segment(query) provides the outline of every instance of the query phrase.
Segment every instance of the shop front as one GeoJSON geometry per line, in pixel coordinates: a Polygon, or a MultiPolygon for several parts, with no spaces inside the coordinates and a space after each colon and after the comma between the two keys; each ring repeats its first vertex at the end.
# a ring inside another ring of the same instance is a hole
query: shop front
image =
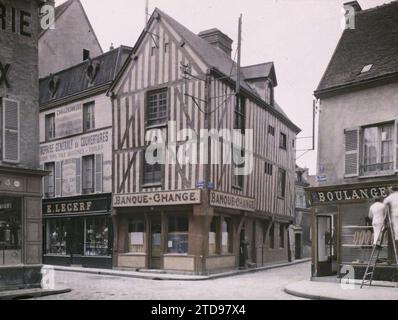
{"type": "MultiPolygon", "coordinates": [[[[124,269],[162,269],[174,272],[181,272],[195,274],[206,274],[236,268],[239,263],[239,237],[237,231],[243,216],[242,211],[204,205],[202,190],[185,190],[187,191],[156,192],[128,195],[113,195],[113,201],[115,234],[114,267],[124,269]]],[[[238,202],[244,198],[239,197],[238,202]]]]}
{"type": "MultiPolygon", "coordinates": [[[[369,209],[375,199],[380,197],[385,198],[392,192],[392,187],[397,185],[398,183],[393,181],[385,181],[387,182],[368,183],[311,188],[307,189],[313,217],[313,244],[312,277],[322,277],[335,275],[339,277],[346,277],[358,279],[362,279],[373,248],[373,231],[372,222],[369,218],[369,209]]],[[[390,238],[386,236],[383,243],[378,266],[374,275],[374,280],[398,281],[398,267],[394,260],[393,244],[390,238]]]]}
{"type": "Polygon", "coordinates": [[[43,260],[44,264],[53,265],[76,265],[85,267],[102,268],[112,268],[113,228],[111,214],[111,194],[101,194],[99,195],[82,196],[70,198],[59,198],[51,200],[43,200],[43,232],[44,236],[43,249],[43,260]]]}

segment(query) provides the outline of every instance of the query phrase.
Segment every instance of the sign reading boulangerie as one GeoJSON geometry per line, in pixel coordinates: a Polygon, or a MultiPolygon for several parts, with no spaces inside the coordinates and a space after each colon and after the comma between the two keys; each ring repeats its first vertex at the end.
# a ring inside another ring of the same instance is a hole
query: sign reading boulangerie
{"type": "Polygon", "coordinates": [[[231,194],[222,193],[220,192],[212,191],[210,195],[210,205],[213,206],[228,208],[232,209],[248,211],[253,212],[255,211],[255,199],[251,198],[243,197],[237,195],[231,194]]]}
{"type": "Polygon", "coordinates": [[[188,190],[186,191],[165,192],[145,193],[136,194],[116,195],[113,196],[113,207],[123,207],[146,206],[165,206],[170,205],[193,204],[199,204],[201,201],[201,190],[188,190]]]}

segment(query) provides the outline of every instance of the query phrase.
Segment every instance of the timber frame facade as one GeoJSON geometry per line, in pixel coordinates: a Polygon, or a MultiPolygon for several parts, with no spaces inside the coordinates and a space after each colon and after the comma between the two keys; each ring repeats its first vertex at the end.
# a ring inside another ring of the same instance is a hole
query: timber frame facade
{"type": "MultiPolygon", "coordinates": [[[[233,172],[234,166],[230,164],[167,164],[148,168],[145,158],[145,151],[148,145],[144,138],[148,131],[154,129],[161,130],[168,141],[170,137],[169,121],[176,122],[176,130],[191,129],[197,134],[203,129],[236,129],[236,66],[229,56],[190,31],[160,10],[156,9],[126,63],[109,92],[113,102],[113,180],[114,268],[162,269],[178,272],[204,274],[241,267],[259,266],[272,262],[289,260],[288,225],[293,222],[295,193],[295,140],[299,130],[287,117],[279,107],[267,102],[250,86],[247,77],[242,73],[240,101],[244,107],[243,117],[245,129],[252,129],[254,133],[254,168],[251,174],[237,179],[233,172]],[[152,117],[157,111],[159,118],[152,117]]],[[[263,83],[277,83],[267,74],[263,83]]],[[[273,63],[269,73],[274,74],[273,63]]],[[[211,154],[218,151],[211,149],[211,154]]]]}

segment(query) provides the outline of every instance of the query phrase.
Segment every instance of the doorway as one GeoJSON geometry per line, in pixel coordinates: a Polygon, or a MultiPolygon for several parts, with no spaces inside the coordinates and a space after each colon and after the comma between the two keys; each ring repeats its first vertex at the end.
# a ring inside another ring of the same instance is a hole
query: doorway
{"type": "Polygon", "coordinates": [[[150,221],[150,236],[151,234],[150,241],[150,264],[149,268],[152,269],[161,269],[162,267],[161,252],[161,235],[162,231],[161,222],[161,217],[153,217],[150,221]]]}
{"type": "Polygon", "coordinates": [[[335,230],[336,230],[336,220],[337,220],[335,215],[321,215],[317,217],[317,276],[329,276],[337,274],[337,250],[335,230]]]}

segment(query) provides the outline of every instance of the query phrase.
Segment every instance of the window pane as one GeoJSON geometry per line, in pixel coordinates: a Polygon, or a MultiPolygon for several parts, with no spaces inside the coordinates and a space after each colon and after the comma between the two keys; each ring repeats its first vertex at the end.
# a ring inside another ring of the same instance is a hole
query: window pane
{"type": "Polygon", "coordinates": [[[224,218],[223,217],[221,226],[222,236],[221,242],[222,254],[225,254],[232,253],[232,235],[233,237],[232,231],[232,227],[231,220],[229,219],[224,218]]]}
{"type": "Polygon", "coordinates": [[[51,198],[55,196],[55,173],[54,175],[55,168],[55,164],[53,163],[46,163],[44,167],[45,170],[50,172],[50,174],[44,178],[45,190],[44,190],[46,199],[47,198],[51,198]]]}
{"type": "Polygon", "coordinates": [[[168,96],[167,89],[161,92],[151,93],[148,94],[147,103],[147,126],[155,125],[164,124],[167,122],[167,106],[168,96]]]}
{"type": "Polygon", "coordinates": [[[83,179],[82,177],[83,182],[83,186],[82,189],[83,194],[87,194],[94,193],[94,156],[86,156],[88,157],[83,157],[83,167],[82,171],[83,179]]]}
{"type": "Polygon", "coordinates": [[[174,253],[183,254],[188,252],[188,217],[182,216],[169,216],[168,235],[168,253],[174,253]]]}
{"type": "Polygon", "coordinates": [[[67,255],[67,231],[66,220],[62,219],[51,219],[47,221],[47,239],[46,254],[59,255],[67,255]]]}
{"type": "Polygon", "coordinates": [[[86,232],[85,255],[88,256],[107,256],[110,254],[109,245],[111,240],[110,237],[110,232],[108,224],[108,219],[105,217],[93,217],[86,219],[86,232]]]}
{"type": "Polygon", "coordinates": [[[209,255],[215,255],[217,252],[217,229],[218,219],[217,217],[213,217],[210,228],[209,237],[209,255]]]}
{"type": "Polygon", "coordinates": [[[145,253],[146,249],[145,244],[146,235],[145,228],[145,222],[140,220],[136,220],[138,221],[131,221],[129,224],[129,252],[134,253],[145,253]]]}

